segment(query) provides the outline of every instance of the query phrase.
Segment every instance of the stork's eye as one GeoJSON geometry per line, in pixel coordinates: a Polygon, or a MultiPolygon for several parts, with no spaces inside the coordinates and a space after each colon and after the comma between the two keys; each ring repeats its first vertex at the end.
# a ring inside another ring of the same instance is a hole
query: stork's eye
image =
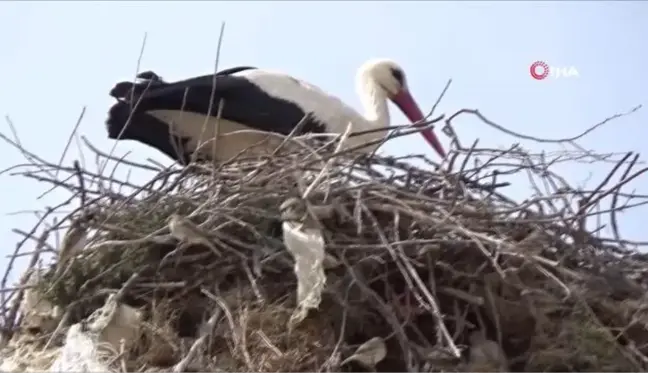
{"type": "Polygon", "coordinates": [[[402,87],[404,84],[404,72],[399,69],[395,68],[391,68],[391,72],[393,76],[398,82],[402,87]]]}

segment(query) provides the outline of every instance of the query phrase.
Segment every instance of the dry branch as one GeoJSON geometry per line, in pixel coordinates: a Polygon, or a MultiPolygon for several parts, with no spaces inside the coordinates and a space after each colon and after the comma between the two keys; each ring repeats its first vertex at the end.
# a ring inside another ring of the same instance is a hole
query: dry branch
{"type": "MultiPolygon", "coordinates": [[[[648,203],[648,196],[623,190],[629,183],[647,172],[635,153],[598,155],[578,148],[574,141],[587,133],[564,140],[538,139],[504,129],[475,110],[464,109],[445,119],[446,132],[453,138],[453,148],[442,165],[416,155],[400,157],[366,156],[351,149],[340,151],[323,149],[310,136],[288,136],[285,141],[295,143],[264,157],[239,156],[216,167],[195,163],[183,169],[154,167],[104,153],[84,140],[106,173],[110,162],[115,163],[110,175],[90,170],[75,161],[71,167],[41,159],[4,134],[0,137],[23,152],[28,162],[5,171],[66,189],[72,196],[62,204],[46,211],[38,225],[24,235],[11,259],[33,251],[32,267],[48,245],[43,241],[36,250],[24,247],[29,238],[51,235],[76,216],[92,216],[90,244],[57,274],[52,264],[37,287],[44,299],[67,310],[56,331],[31,330],[48,347],[60,343],[59,332],[86,319],[112,293],[122,303],[141,310],[145,318],[140,344],[110,360],[115,370],[188,369],[242,371],[301,371],[363,369],[352,362],[341,366],[360,344],[375,337],[385,341],[386,355],[375,367],[380,371],[470,371],[470,336],[478,332],[501,347],[513,371],[645,370],[648,366],[648,314],[643,295],[648,284],[648,258],[635,250],[646,243],[623,239],[616,214],[648,203]],[[332,216],[321,219],[330,265],[322,303],[296,328],[286,331],[295,303],[294,263],[282,243],[279,206],[289,197],[306,197],[309,206],[331,206],[332,216]],[[558,153],[532,154],[517,144],[507,149],[492,149],[475,142],[465,149],[454,135],[453,122],[463,114],[471,114],[506,133],[531,140],[572,144],[576,149],[558,153]],[[554,165],[566,162],[613,163],[607,176],[595,188],[575,188],[553,170],[554,165]],[[209,236],[220,257],[206,245],[180,243],[168,232],[167,221],[172,214],[184,215],[209,236]],[[527,175],[535,194],[520,202],[505,195],[510,175],[527,175]],[[142,185],[117,176],[119,167],[156,174],[142,185]],[[613,235],[606,238],[592,221],[606,213],[613,235]],[[43,223],[53,213],[73,205],[69,215],[46,228],[43,223]]],[[[3,339],[17,341],[28,331],[21,330],[17,306],[25,287],[7,284],[12,264],[2,282],[3,339]]],[[[440,122],[443,116],[415,126],[398,126],[389,138],[404,136],[440,122]]]]}

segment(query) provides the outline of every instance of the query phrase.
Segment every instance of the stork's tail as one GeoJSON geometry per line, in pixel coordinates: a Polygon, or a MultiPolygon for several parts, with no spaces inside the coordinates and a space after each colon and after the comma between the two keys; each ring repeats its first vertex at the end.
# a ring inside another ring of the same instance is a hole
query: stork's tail
{"type": "Polygon", "coordinates": [[[136,77],[138,79],[147,81],[164,83],[164,81],[161,76],[152,71],[146,71],[138,74],[136,77]]]}
{"type": "Polygon", "coordinates": [[[136,83],[125,81],[117,83],[110,91],[109,95],[117,99],[129,100],[131,95],[139,96],[146,91],[168,85],[159,75],[152,71],[147,71],[137,74],[136,79],[140,81],[136,83]]]}

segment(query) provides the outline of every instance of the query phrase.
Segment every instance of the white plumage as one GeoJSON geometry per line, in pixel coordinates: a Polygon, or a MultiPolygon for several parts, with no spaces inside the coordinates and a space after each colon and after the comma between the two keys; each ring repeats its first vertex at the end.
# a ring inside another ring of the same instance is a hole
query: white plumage
{"type": "Polygon", "coordinates": [[[339,98],[328,93],[318,87],[281,72],[270,70],[255,69],[242,71],[233,75],[243,77],[269,95],[296,104],[305,113],[311,113],[315,119],[325,124],[328,132],[342,132],[346,127],[346,123],[351,122],[360,124],[364,118],[352,108],[348,106],[339,98]]]}

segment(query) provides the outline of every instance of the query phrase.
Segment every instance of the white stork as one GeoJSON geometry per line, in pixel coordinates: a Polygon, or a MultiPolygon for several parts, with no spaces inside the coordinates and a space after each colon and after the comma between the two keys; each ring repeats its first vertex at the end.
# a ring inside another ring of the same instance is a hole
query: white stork
{"type": "MultiPolygon", "coordinates": [[[[262,143],[267,137],[263,132],[273,132],[287,136],[302,119],[307,118],[299,133],[342,133],[352,123],[352,133],[388,127],[390,123],[387,98],[396,104],[412,123],[421,121],[424,116],[409,91],[403,70],[394,62],[384,59],[373,59],[363,64],[357,72],[356,87],[365,111],[363,116],[336,97],[330,95],[317,87],[282,73],[247,67],[237,67],[224,70],[214,75],[207,75],[171,83],[165,82],[156,74],[150,71],[138,75],[139,83],[120,82],[109,93],[119,101],[110,108],[106,124],[109,138],[119,140],[135,140],[153,147],[185,165],[198,146],[197,159],[226,160],[246,149],[262,143]],[[217,136],[221,137],[214,147],[208,142],[217,136]],[[262,132],[232,132],[246,129],[258,130],[262,132]],[[218,130],[216,116],[220,116],[218,130]]],[[[347,138],[346,147],[363,144],[385,136],[384,130],[347,138]]],[[[431,128],[420,132],[441,157],[446,153],[431,128]]]]}

